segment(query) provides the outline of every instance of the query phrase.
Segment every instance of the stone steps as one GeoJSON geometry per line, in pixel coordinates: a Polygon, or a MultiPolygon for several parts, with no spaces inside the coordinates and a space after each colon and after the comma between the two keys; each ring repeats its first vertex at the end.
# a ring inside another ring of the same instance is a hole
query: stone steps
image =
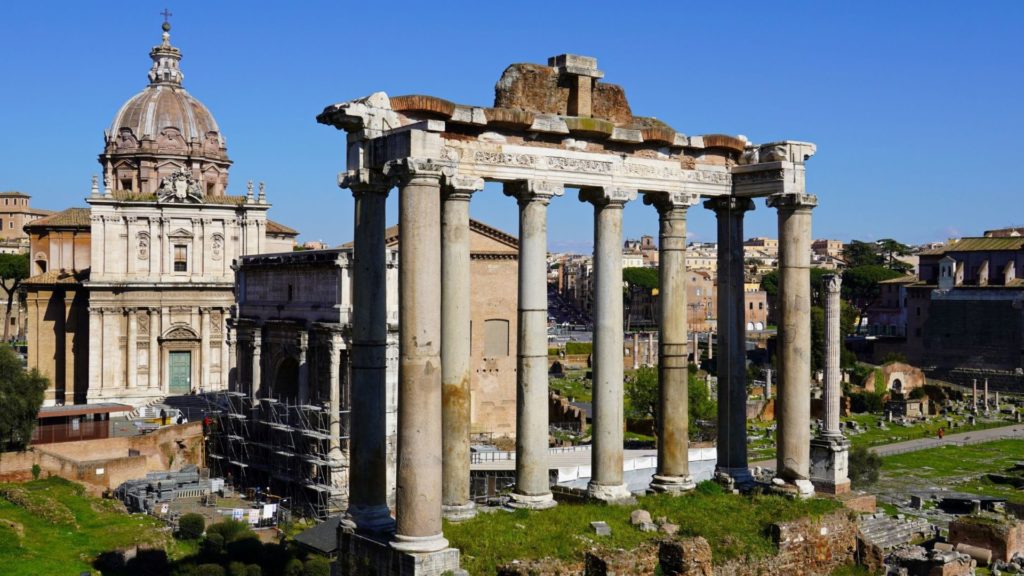
{"type": "Polygon", "coordinates": [[[862,516],[858,523],[858,527],[862,537],[865,541],[884,550],[907,543],[919,537],[931,534],[934,529],[929,521],[922,519],[892,517],[880,513],[862,516]]]}

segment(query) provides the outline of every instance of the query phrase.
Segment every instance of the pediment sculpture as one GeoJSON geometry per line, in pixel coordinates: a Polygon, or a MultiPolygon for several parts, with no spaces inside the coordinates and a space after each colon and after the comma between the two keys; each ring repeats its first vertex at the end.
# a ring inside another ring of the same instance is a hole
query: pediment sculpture
{"type": "Polygon", "coordinates": [[[170,176],[162,178],[157,193],[159,202],[168,203],[202,203],[204,199],[201,186],[193,177],[190,168],[174,171],[170,176]]]}

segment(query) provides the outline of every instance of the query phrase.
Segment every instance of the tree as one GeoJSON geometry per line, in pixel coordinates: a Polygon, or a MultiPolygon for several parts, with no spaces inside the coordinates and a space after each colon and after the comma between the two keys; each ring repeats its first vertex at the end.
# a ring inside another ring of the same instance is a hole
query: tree
{"type": "Polygon", "coordinates": [[[4,320],[3,340],[7,341],[10,335],[10,318],[14,299],[21,285],[22,280],[27,279],[29,272],[29,254],[0,254],[0,285],[7,294],[7,301],[4,320]]]}
{"type": "MultiPolygon", "coordinates": [[[[191,540],[198,539],[203,533],[205,529],[205,520],[202,515],[194,513],[189,513],[181,516],[179,520],[178,529],[178,537],[185,540],[191,540]]],[[[223,538],[221,538],[220,545],[223,545],[223,538]]]]}
{"type": "Polygon", "coordinates": [[[879,254],[878,244],[873,243],[853,240],[843,248],[843,257],[849,268],[882,264],[882,258],[879,254]]]}
{"type": "Polygon", "coordinates": [[[870,451],[865,446],[856,446],[851,451],[849,455],[848,469],[852,487],[857,488],[861,488],[875,483],[879,477],[879,471],[882,463],[881,457],[870,451]]]}
{"type": "MultiPolygon", "coordinates": [[[[659,386],[659,375],[656,368],[644,367],[634,371],[633,376],[626,381],[625,394],[629,401],[626,413],[627,418],[645,419],[649,418],[653,419],[657,431],[659,419],[658,410],[659,386]]],[[[712,420],[716,419],[717,405],[710,397],[705,382],[694,373],[688,372],[688,414],[690,423],[695,424],[697,420],[712,420]]],[[[691,424],[690,429],[692,435],[696,432],[696,427],[691,424]]]]}
{"type": "Polygon", "coordinates": [[[44,394],[50,382],[36,370],[26,371],[19,357],[9,346],[0,344],[0,408],[0,452],[10,449],[22,451],[28,446],[37,422],[38,413],[44,399],[44,394]]]}
{"type": "Polygon", "coordinates": [[[891,269],[904,273],[908,272],[912,266],[895,258],[898,256],[906,256],[911,254],[910,247],[891,238],[887,238],[877,241],[878,249],[885,265],[891,269]]]}
{"type": "Polygon", "coordinates": [[[845,298],[851,302],[857,309],[859,314],[857,325],[860,325],[859,319],[865,315],[881,294],[880,282],[901,276],[901,273],[880,265],[866,265],[846,269],[843,273],[842,290],[845,298]]]}

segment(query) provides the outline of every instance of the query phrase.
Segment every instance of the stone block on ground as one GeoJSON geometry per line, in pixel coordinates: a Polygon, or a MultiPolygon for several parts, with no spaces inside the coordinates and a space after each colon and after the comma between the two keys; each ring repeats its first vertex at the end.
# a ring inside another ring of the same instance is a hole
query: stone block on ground
{"type": "Polygon", "coordinates": [[[588,551],[585,556],[585,576],[653,576],[656,572],[659,562],[658,547],[653,544],[644,544],[633,550],[616,549],[612,550],[603,550],[599,549],[588,551]]]}
{"type": "Polygon", "coordinates": [[[562,561],[549,558],[536,560],[522,561],[516,561],[497,567],[497,576],[579,576],[583,571],[583,562],[562,561]]]}
{"type": "Polygon", "coordinates": [[[696,537],[677,540],[666,540],[661,542],[659,547],[658,556],[662,572],[666,576],[713,576],[712,555],[710,545],[703,537],[696,537]]]}
{"type": "Polygon", "coordinates": [[[606,522],[602,521],[595,521],[590,523],[592,528],[594,529],[596,535],[602,536],[606,536],[611,535],[611,531],[610,526],[606,522]]]}
{"type": "Polygon", "coordinates": [[[645,510],[639,509],[631,512],[630,518],[630,522],[632,525],[637,526],[647,523],[651,523],[652,519],[650,513],[645,510]]]}

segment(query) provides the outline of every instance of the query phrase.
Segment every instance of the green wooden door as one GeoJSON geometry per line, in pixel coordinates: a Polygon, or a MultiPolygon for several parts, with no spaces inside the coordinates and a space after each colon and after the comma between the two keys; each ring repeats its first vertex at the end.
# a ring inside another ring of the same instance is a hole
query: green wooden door
{"type": "Polygon", "coordinates": [[[191,386],[191,353],[187,351],[173,351],[169,353],[169,377],[170,375],[169,390],[169,394],[186,394],[190,392],[191,386]]]}

